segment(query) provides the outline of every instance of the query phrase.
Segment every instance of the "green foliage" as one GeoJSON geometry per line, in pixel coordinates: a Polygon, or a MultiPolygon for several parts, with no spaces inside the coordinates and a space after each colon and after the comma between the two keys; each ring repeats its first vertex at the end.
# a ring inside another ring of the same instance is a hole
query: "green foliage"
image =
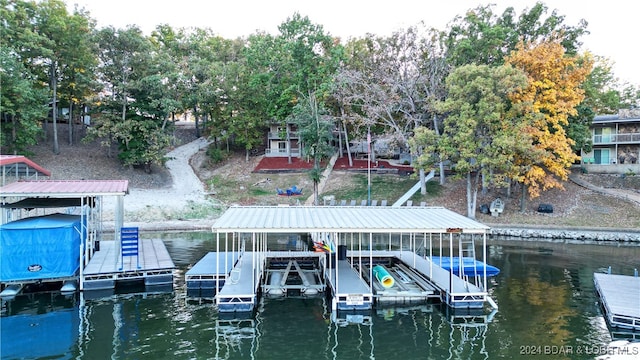
{"type": "Polygon", "coordinates": [[[144,165],[146,170],[150,171],[150,164],[164,165],[167,159],[165,156],[165,150],[170,144],[170,135],[159,129],[154,121],[145,120],[134,121],[130,120],[123,123],[124,127],[118,127],[118,132],[114,134],[114,138],[119,142],[119,151],[118,158],[126,165],[144,165]]]}
{"type": "Polygon", "coordinates": [[[517,44],[521,41],[536,41],[549,40],[561,35],[561,42],[567,53],[575,55],[581,44],[578,39],[587,33],[585,20],[581,20],[577,26],[571,26],[564,24],[565,17],[558,14],[554,9],[547,18],[548,7],[541,2],[537,2],[534,6],[517,16],[513,7],[507,8],[500,17],[493,13],[493,5],[484,5],[470,10],[463,16],[457,16],[449,25],[449,29],[445,39],[448,53],[447,60],[455,66],[460,66],[466,64],[500,65],[504,63],[504,58],[517,48],[517,44]]]}
{"type": "Polygon", "coordinates": [[[214,164],[218,164],[224,161],[229,157],[229,153],[214,146],[209,146],[206,151],[206,154],[210,161],[214,164]]]}
{"type": "Polygon", "coordinates": [[[440,110],[449,114],[444,123],[444,135],[439,140],[438,147],[442,155],[451,162],[452,167],[457,175],[467,179],[467,208],[469,217],[475,218],[477,193],[481,178],[498,185],[502,184],[506,175],[514,173],[515,159],[519,153],[526,152],[528,148],[522,148],[528,144],[524,130],[525,121],[519,109],[512,107],[508,97],[512,93],[522,91],[527,85],[527,79],[522,72],[509,66],[491,67],[484,65],[467,65],[455,69],[447,79],[447,87],[449,94],[446,100],[438,105],[440,110]]]}

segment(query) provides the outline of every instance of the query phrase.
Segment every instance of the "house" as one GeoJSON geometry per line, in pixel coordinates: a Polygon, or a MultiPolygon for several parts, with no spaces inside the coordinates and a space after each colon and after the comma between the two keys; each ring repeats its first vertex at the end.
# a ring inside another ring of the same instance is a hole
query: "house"
{"type": "Polygon", "coordinates": [[[591,127],[592,134],[593,148],[591,152],[582,152],[581,157],[581,164],[588,172],[603,173],[617,173],[622,174],[631,172],[640,175],[640,109],[626,109],[621,111],[616,115],[602,115],[594,117],[591,127]]]}
{"type": "Polygon", "coordinates": [[[301,157],[301,144],[298,132],[297,131],[297,125],[293,123],[287,123],[286,125],[280,124],[271,124],[269,130],[267,137],[267,146],[265,150],[265,157],[286,157],[290,155],[292,157],[301,157]]]}

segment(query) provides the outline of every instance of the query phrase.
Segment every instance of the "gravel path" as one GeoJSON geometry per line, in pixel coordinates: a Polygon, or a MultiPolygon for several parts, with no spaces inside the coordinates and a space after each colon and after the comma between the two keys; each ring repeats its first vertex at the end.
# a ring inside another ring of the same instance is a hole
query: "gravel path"
{"type": "MultiPolygon", "coordinates": [[[[129,188],[129,194],[124,197],[124,206],[128,217],[133,213],[144,211],[154,213],[179,211],[185,207],[195,203],[203,203],[207,202],[203,184],[195,174],[189,163],[191,157],[210,143],[206,138],[200,138],[178,147],[167,154],[168,159],[166,166],[172,177],[172,183],[171,187],[155,189],[129,188]]],[[[115,198],[105,197],[104,211],[107,216],[115,205],[115,198]]],[[[134,220],[144,220],[144,214],[133,215],[134,220]]]]}

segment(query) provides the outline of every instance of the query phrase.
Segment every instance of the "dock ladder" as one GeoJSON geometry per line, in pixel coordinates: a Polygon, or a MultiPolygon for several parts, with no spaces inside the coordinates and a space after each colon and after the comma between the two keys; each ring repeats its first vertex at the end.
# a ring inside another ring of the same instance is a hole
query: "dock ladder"
{"type": "MultiPolygon", "coordinates": [[[[460,257],[459,272],[458,276],[464,279],[468,288],[469,281],[468,277],[465,273],[464,268],[465,270],[464,259],[469,257],[475,261],[476,257],[475,248],[475,241],[472,234],[470,237],[460,236],[459,245],[459,255],[460,257]]],[[[474,265],[474,277],[475,279],[478,275],[475,269],[475,263],[474,265]]]]}
{"type": "Polygon", "coordinates": [[[137,269],[140,269],[139,258],[139,231],[137,227],[132,227],[126,228],[122,227],[121,230],[121,265],[119,270],[123,270],[124,264],[124,257],[135,256],[137,269]]]}

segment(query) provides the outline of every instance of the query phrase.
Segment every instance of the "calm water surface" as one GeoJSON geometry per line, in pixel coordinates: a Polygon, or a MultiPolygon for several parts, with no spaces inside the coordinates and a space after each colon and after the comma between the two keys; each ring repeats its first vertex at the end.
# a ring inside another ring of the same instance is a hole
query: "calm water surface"
{"type": "Polygon", "coordinates": [[[140,293],[133,289],[119,289],[120,295],[92,298],[82,295],[67,297],[54,293],[19,297],[2,305],[0,353],[3,359],[266,359],[480,359],[547,358],[590,359],[609,351],[608,347],[615,339],[629,337],[629,333],[612,333],[607,327],[594,292],[593,273],[605,271],[610,265],[614,273],[632,274],[635,268],[640,268],[640,246],[623,246],[541,241],[491,241],[488,253],[490,263],[502,269],[500,275],[491,279],[490,292],[500,311],[476,314],[454,313],[438,305],[427,305],[412,307],[391,307],[358,314],[330,313],[330,303],[323,298],[273,300],[263,299],[255,315],[247,318],[222,318],[211,303],[198,303],[185,297],[184,272],[216,246],[210,233],[145,234],[164,241],[178,269],[173,291],[168,293],[140,293]]]}

